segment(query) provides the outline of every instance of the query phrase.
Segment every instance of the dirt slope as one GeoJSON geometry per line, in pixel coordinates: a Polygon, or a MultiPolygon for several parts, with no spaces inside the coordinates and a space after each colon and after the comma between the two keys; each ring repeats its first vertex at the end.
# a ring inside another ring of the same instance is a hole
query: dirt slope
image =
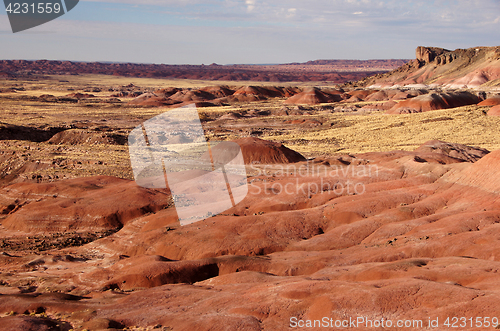
{"type": "MultiPolygon", "coordinates": [[[[39,205],[38,216],[18,232],[1,227],[2,238],[0,304],[1,324],[17,330],[48,329],[57,324],[87,330],[135,328],[174,330],[289,330],[292,320],[342,320],[361,317],[372,320],[421,320],[422,325],[411,328],[417,331],[428,327],[428,318],[439,319],[442,327],[446,318],[456,316],[499,316],[500,246],[500,188],[498,164],[500,153],[441,141],[431,141],[412,152],[395,151],[333,156],[295,163],[251,166],[250,193],[241,203],[222,214],[179,228],[174,208],[168,206],[162,210],[141,207],[165,196],[165,192],[139,189],[130,182],[106,177],[62,181],[51,184],[12,185],[0,191],[8,221],[39,205]],[[86,244],[61,249],[49,248],[37,253],[16,249],[15,242],[33,242],[39,233],[56,234],[52,221],[42,214],[63,220],[74,212],[73,199],[80,205],[97,206],[86,211],[89,221],[113,212],[113,199],[132,207],[127,219],[119,218],[121,226],[117,232],[86,244]],[[15,190],[22,199],[16,202],[9,198],[15,190]],[[105,191],[122,193],[114,197],[105,191]]],[[[252,143],[252,154],[258,153],[259,146],[252,143]]],[[[265,153],[270,145],[261,145],[265,153]]],[[[360,329],[371,329],[361,324],[360,329]]]]}

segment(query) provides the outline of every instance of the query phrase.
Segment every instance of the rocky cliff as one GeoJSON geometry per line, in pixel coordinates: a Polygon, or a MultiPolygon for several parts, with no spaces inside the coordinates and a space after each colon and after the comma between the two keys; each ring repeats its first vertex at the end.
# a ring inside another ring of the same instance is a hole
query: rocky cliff
{"type": "Polygon", "coordinates": [[[419,84],[449,88],[469,88],[484,89],[500,87],[500,47],[477,47],[466,49],[457,49],[453,51],[441,48],[419,46],[416,50],[416,59],[406,64],[395,70],[390,72],[369,77],[358,82],[359,86],[383,87],[412,85],[419,84]]]}

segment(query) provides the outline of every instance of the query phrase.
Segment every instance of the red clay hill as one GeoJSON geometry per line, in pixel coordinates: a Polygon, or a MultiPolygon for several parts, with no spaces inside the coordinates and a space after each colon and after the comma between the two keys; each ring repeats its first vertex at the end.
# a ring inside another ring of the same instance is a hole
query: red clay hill
{"type": "Polygon", "coordinates": [[[396,114],[420,112],[442,109],[454,108],[469,105],[473,105],[478,104],[481,100],[478,96],[470,92],[461,91],[463,92],[433,93],[427,94],[401,101],[392,107],[387,113],[390,114],[396,114]]]}

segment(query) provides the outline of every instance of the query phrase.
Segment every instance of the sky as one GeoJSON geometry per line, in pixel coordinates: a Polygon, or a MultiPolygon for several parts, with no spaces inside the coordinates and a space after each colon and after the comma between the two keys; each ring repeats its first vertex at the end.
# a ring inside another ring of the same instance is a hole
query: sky
{"type": "Polygon", "coordinates": [[[79,4],[64,16],[32,29],[13,34],[3,6],[0,11],[0,59],[34,59],[179,64],[261,64],[303,62],[319,59],[414,59],[416,46],[432,46],[450,49],[500,45],[500,0],[231,0],[108,0],[104,1],[80,0],[79,4]]]}

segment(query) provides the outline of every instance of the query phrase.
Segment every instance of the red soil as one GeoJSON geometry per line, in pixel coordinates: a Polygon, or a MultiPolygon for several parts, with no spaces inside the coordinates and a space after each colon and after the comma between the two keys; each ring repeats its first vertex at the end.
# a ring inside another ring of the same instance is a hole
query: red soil
{"type": "MultiPolygon", "coordinates": [[[[71,205],[88,206],[81,215],[82,226],[102,226],[101,220],[117,208],[130,212],[116,219],[121,227],[118,232],[83,246],[51,251],[42,256],[9,251],[8,241],[14,232],[1,228],[5,253],[0,255],[3,285],[0,289],[0,313],[33,313],[45,311],[49,316],[66,322],[72,328],[170,327],[175,330],[288,330],[291,318],[340,320],[352,318],[423,320],[423,325],[414,329],[426,329],[428,318],[444,320],[454,316],[499,316],[500,235],[500,151],[494,152],[432,140],[413,152],[398,151],[335,156],[290,164],[254,166],[249,181],[249,194],[241,203],[219,215],[182,227],[176,223],[175,209],[169,207],[148,213],[139,207],[165,198],[166,192],[140,189],[131,182],[104,177],[62,181],[51,184],[16,184],[1,190],[0,201],[9,213],[5,225],[23,224],[22,237],[51,231],[54,219],[70,225],[76,209],[71,205]],[[25,223],[27,214],[37,215],[37,222],[25,223]]],[[[286,153],[282,146],[249,138],[238,141],[248,161],[272,162],[286,153]]],[[[2,324],[22,331],[33,327],[52,327],[52,320],[24,315],[2,318],[2,324]]]]}
{"type": "Polygon", "coordinates": [[[134,183],[126,180],[110,177],[93,177],[91,178],[79,178],[56,183],[37,184],[29,183],[21,183],[8,186],[2,190],[7,200],[16,201],[18,205],[23,205],[22,209],[8,215],[2,224],[6,229],[28,231],[48,231],[52,232],[89,230],[94,231],[116,230],[120,228],[130,220],[150,212],[155,212],[167,206],[170,200],[167,195],[141,188],[134,183]],[[33,197],[40,197],[37,202],[33,197]]]}

